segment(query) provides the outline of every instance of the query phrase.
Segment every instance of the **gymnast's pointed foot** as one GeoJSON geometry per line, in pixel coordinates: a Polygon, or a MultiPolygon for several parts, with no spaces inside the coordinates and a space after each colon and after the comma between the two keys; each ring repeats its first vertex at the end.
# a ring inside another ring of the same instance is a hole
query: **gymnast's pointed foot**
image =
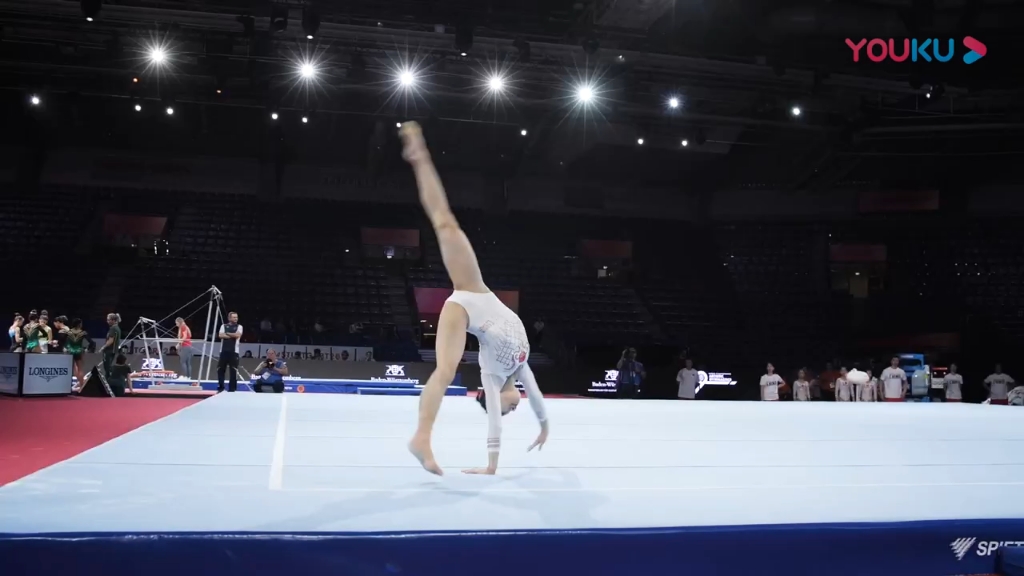
{"type": "Polygon", "coordinates": [[[434,458],[430,444],[430,438],[417,433],[409,443],[408,448],[411,453],[420,463],[426,471],[439,476],[443,476],[443,470],[439,467],[434,458]]]}

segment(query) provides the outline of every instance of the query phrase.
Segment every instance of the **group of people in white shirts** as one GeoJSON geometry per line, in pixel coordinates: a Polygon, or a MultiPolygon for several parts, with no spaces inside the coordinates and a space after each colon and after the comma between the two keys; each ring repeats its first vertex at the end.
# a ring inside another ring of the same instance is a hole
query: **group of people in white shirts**
{"type": "MultiPolygon", "coordinates": [[[[821,386],[834,390],[835,400],[839,402],[904,402],[909,388],[907,373],[899,365],[899,357],[892,357],[890,366],[884,369],[879,377],[874,377],[871,370],[861,371],[856,369],[849,371],[843,366],[834,381],[822,382],[821,386]]],[[[1000,364],[996,364],[993,372],[982,383],[988,394],[990,403],[1004,405],[1009,403],[1010,392],[1016,383],[1012,377],[1004,373],[1000,364]]],[[[693,366],[692,360],[686,359],[684,368],[677,373],[678,399],[695,400],[699,382],[699,373],[693,366]]],[[[760,398],[764,401],[780,401],[780,389],[785,388],[786,383],[782,377],[775,372],[775,368],[770,362],[766,368],[766,372],[760,379],[760,398]]],[[[951,364],[943,382],[945,402],[962,402],[964,380],[956,364],[951,364]]],[[[812,401],[812,385],[806,370],[801,369],[792,385],[793,401],[812,401]]]]}
{"type": "MultiPolygon", "coordinates": [[[[833,384],[836,402],[904,402],[909,388],[909,382],[905,371],[899,367],[899,357],[893,357],[889,366],[883,370],[879,378],[874,377],[870,369],[865,371],[841,369],[833,384]]],[[[1015,382],[1013,378],[1002,372],[1002,365],[996,364],[994,372],[984,380],[983,385],[989,394],[989,403],[994,404],[1008,404],[1009,393],[1015,382]]],[[[773,364],[768,363],[765,374],[760,378],[761,401],[779,401],[781,388],[785,386],[785,381],[775,372],[773,364]]],[[[943,382],[946,402],[962,402],[963,377],[958,373],[956,364],[951,364],[943,382]]],[[[800,370],[792,386],[793,397],[794,401],[808,401],[812,400],[811,385],[805,370],[800,370]]]]}

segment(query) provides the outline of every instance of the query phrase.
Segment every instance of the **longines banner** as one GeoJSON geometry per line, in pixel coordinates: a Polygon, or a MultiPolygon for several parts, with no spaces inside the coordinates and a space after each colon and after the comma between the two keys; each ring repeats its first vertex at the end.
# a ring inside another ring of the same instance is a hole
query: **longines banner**
{"type": "Polygon", "coordinates": [[[20,372],[20,354],[8,353],[0,353],[0,393],[16,395],[18,392],[18,387],[20,372]]]}
{"type": "Polygon", "coordinates": [[[24,379],[22,392],[24,396],[35,395],[70,394],[72,386],[72,356],[64,354],[26,354],[24,365],[24,379]]]}

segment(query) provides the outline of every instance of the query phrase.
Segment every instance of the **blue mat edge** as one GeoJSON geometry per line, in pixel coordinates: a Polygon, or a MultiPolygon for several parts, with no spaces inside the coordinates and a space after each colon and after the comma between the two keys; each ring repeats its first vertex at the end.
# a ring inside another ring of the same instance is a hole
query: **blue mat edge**
{"type": "Polygon", "coordinates": [[[379,532],[177,532],[0,534],[0,571],[6,576],[63,574],[72,565],[82,574],[102,570],[106,576],[136,576],[141,569],[156,576],[196,573],[278,575],[284,570],[376,576],[401,574],[449,576],[485,572],[489,576],[536,574],[564,575],[566,570],[594,575],[653,572],[732,575],[760,573],[810,574],[836,576],[934,576],[938,574],[995,574],[998,554],[981,555],[977,543],[961,558],[950,548],[955,539],[972,538],[980,542],[1024,540],[1024,519],[979,520],[973,519],[874,523],[839,523],[618,529],[379,532]]]}

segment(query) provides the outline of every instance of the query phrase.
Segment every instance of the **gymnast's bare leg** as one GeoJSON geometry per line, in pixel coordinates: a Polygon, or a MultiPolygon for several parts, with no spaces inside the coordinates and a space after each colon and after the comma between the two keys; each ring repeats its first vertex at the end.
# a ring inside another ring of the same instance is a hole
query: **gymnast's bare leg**
{"type": "MultiPolygon", "coordinates": [[[[403,157],[412,166],[417,183],[420,201],[436,234],[443,261],[455,290],[482,293],[490,292],[484,284],[475,252],[452,212],[444,189],[426,146],[420,126],[413,121],[402,125],[400,132],[403,143],[403,157]]],[[[468,322],[468,315],[463,307],[453,302],[447,302],[441,312],[436,335],[437,365],[422,391],[420,399],[418,429],[409,444],[409,449],[427,471],[439,475],[444,474],[434,458],[431,447],[432,429],[447,387],[452,381],[464,352],[468,322]]]]}

